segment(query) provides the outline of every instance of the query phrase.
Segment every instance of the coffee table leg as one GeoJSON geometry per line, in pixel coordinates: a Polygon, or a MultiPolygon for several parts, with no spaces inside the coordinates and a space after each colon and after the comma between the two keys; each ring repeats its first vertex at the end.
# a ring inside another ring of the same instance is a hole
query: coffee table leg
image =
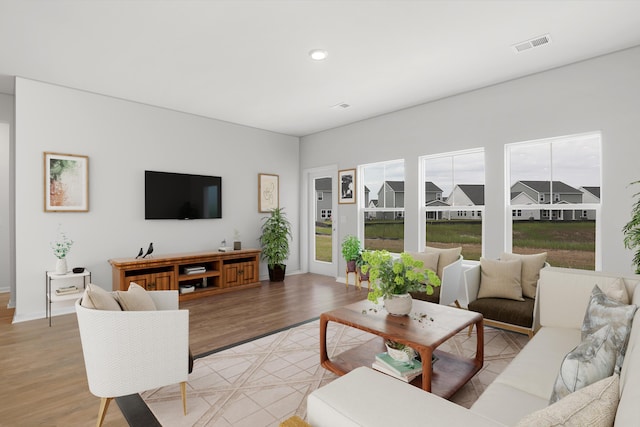
{"type": "Polygon", "coordinates": [[[322,367],[329,360],[327,352],[327,345],[326,340],[328,319],[324,315],[320,315],[320,363],[322,367]]]}
{"type": "Polygon", "coordinates": [[[422,387],[424,391],[431,392],[431,388],[432,370],[433,367],[431,362],[432,358],[432,349],[428,347],[418,350],[422,361],[423,372],[422,373],[422,387]]]}
{"type": "Polygon", "coordinates": [[[477,366],[480,368],[483,366],[484,358],[484,333],[483,320],[482,318],[476,323],[477,337],[477,348],[475,361],[477,366]]]}

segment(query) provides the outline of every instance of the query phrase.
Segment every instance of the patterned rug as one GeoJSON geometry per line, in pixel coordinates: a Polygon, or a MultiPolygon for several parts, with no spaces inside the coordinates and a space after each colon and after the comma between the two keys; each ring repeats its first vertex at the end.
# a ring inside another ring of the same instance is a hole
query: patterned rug
{"type": "MultiPolygon", "coordinates": [[[[193,373],[189,377],[187,388],[187,416],[182,415],[179,385],[170,386],[142,393],[142,398],[163,426],[193,426],[246,427],[278,426],[283,421],[294,415],[306,420],[306,397],[315,389],[333,380],[337,377],[319,365],[319,320],[307,323],[218,352],[195,360],[193,373]]],[[[468,408],[529,340],[525,335],[485,327],[485,361],[482,370],[451,399],[468,408]]],[[[363,331],[329,322],[328,331],[328,350],[330,357],[373,339],[380,339],[363,331]]],[[[461,356],[470,357],[475,353],[475,331],[469,338],[464,330],[438,348],[461,356]]]]}

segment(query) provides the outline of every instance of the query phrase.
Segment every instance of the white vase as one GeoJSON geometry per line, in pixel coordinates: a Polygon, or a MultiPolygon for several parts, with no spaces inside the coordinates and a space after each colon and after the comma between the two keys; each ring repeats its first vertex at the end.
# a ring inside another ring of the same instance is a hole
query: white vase
{"type": "Polygon", "coordinates": [[[410,294],[406,293],[407,294],[392,295],[384,299],[384,306],[388,313],[395,316],[403,316],[407,315],[411,312],[412,308],[412,298],[410,294]]]}
{"type": "Polygon", "coordinates": [[[58,258],[56,262],[56,266],[55,271],[56,274],[66,274],[68,271],[67,265],[66,258],[58,258]]]}

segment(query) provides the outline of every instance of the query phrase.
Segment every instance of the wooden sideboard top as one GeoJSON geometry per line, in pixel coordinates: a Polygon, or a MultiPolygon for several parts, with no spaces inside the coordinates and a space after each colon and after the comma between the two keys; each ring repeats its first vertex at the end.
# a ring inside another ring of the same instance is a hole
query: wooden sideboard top
{"type": "Polygon", "coordinates": [[[117,267],[137,268],[147,266],[173,264],[178,263],[201,262],[205,259],[219,259],[236,258],[244,256],[255,256],[262,252],[258,249],[250,249],[233,250],[228,252],[212,251],[193,252],[170,254],[160,254],[147,258],[137,258],[133,257],[125,258],[115,258],[107,260],[112,266],[117,267]]]}

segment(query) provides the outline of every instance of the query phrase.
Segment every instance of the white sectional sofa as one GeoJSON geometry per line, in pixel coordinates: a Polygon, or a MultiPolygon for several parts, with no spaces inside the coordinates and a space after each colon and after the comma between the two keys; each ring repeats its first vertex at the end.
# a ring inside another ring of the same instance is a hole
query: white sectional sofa
{"type": "MultiPolygon", "coordinates": [[[[417,425],[442,426],[514,426],[525,416],[548,406],[556,378],[565,355],[581,342],[581,328],[592,290],[596,284],[603,289],[618,279],[621,275],[550,267],[541,271],[538,287],[540,329],[519,354],[481,395],[469,410],[412,386],[365,367],[358,368],[313,392],[307,400],[307,420],[314,427],[417,425]]],[[[626,354],[619,379],[620,398],[615,417],[615,426],[640,426],[640,313],[639,309],[634,316],[626,354]]],[[[640,306],[640,291],[634,292],[640,285],[640,275],[622,278],[632,303],[640,306]]]]}

